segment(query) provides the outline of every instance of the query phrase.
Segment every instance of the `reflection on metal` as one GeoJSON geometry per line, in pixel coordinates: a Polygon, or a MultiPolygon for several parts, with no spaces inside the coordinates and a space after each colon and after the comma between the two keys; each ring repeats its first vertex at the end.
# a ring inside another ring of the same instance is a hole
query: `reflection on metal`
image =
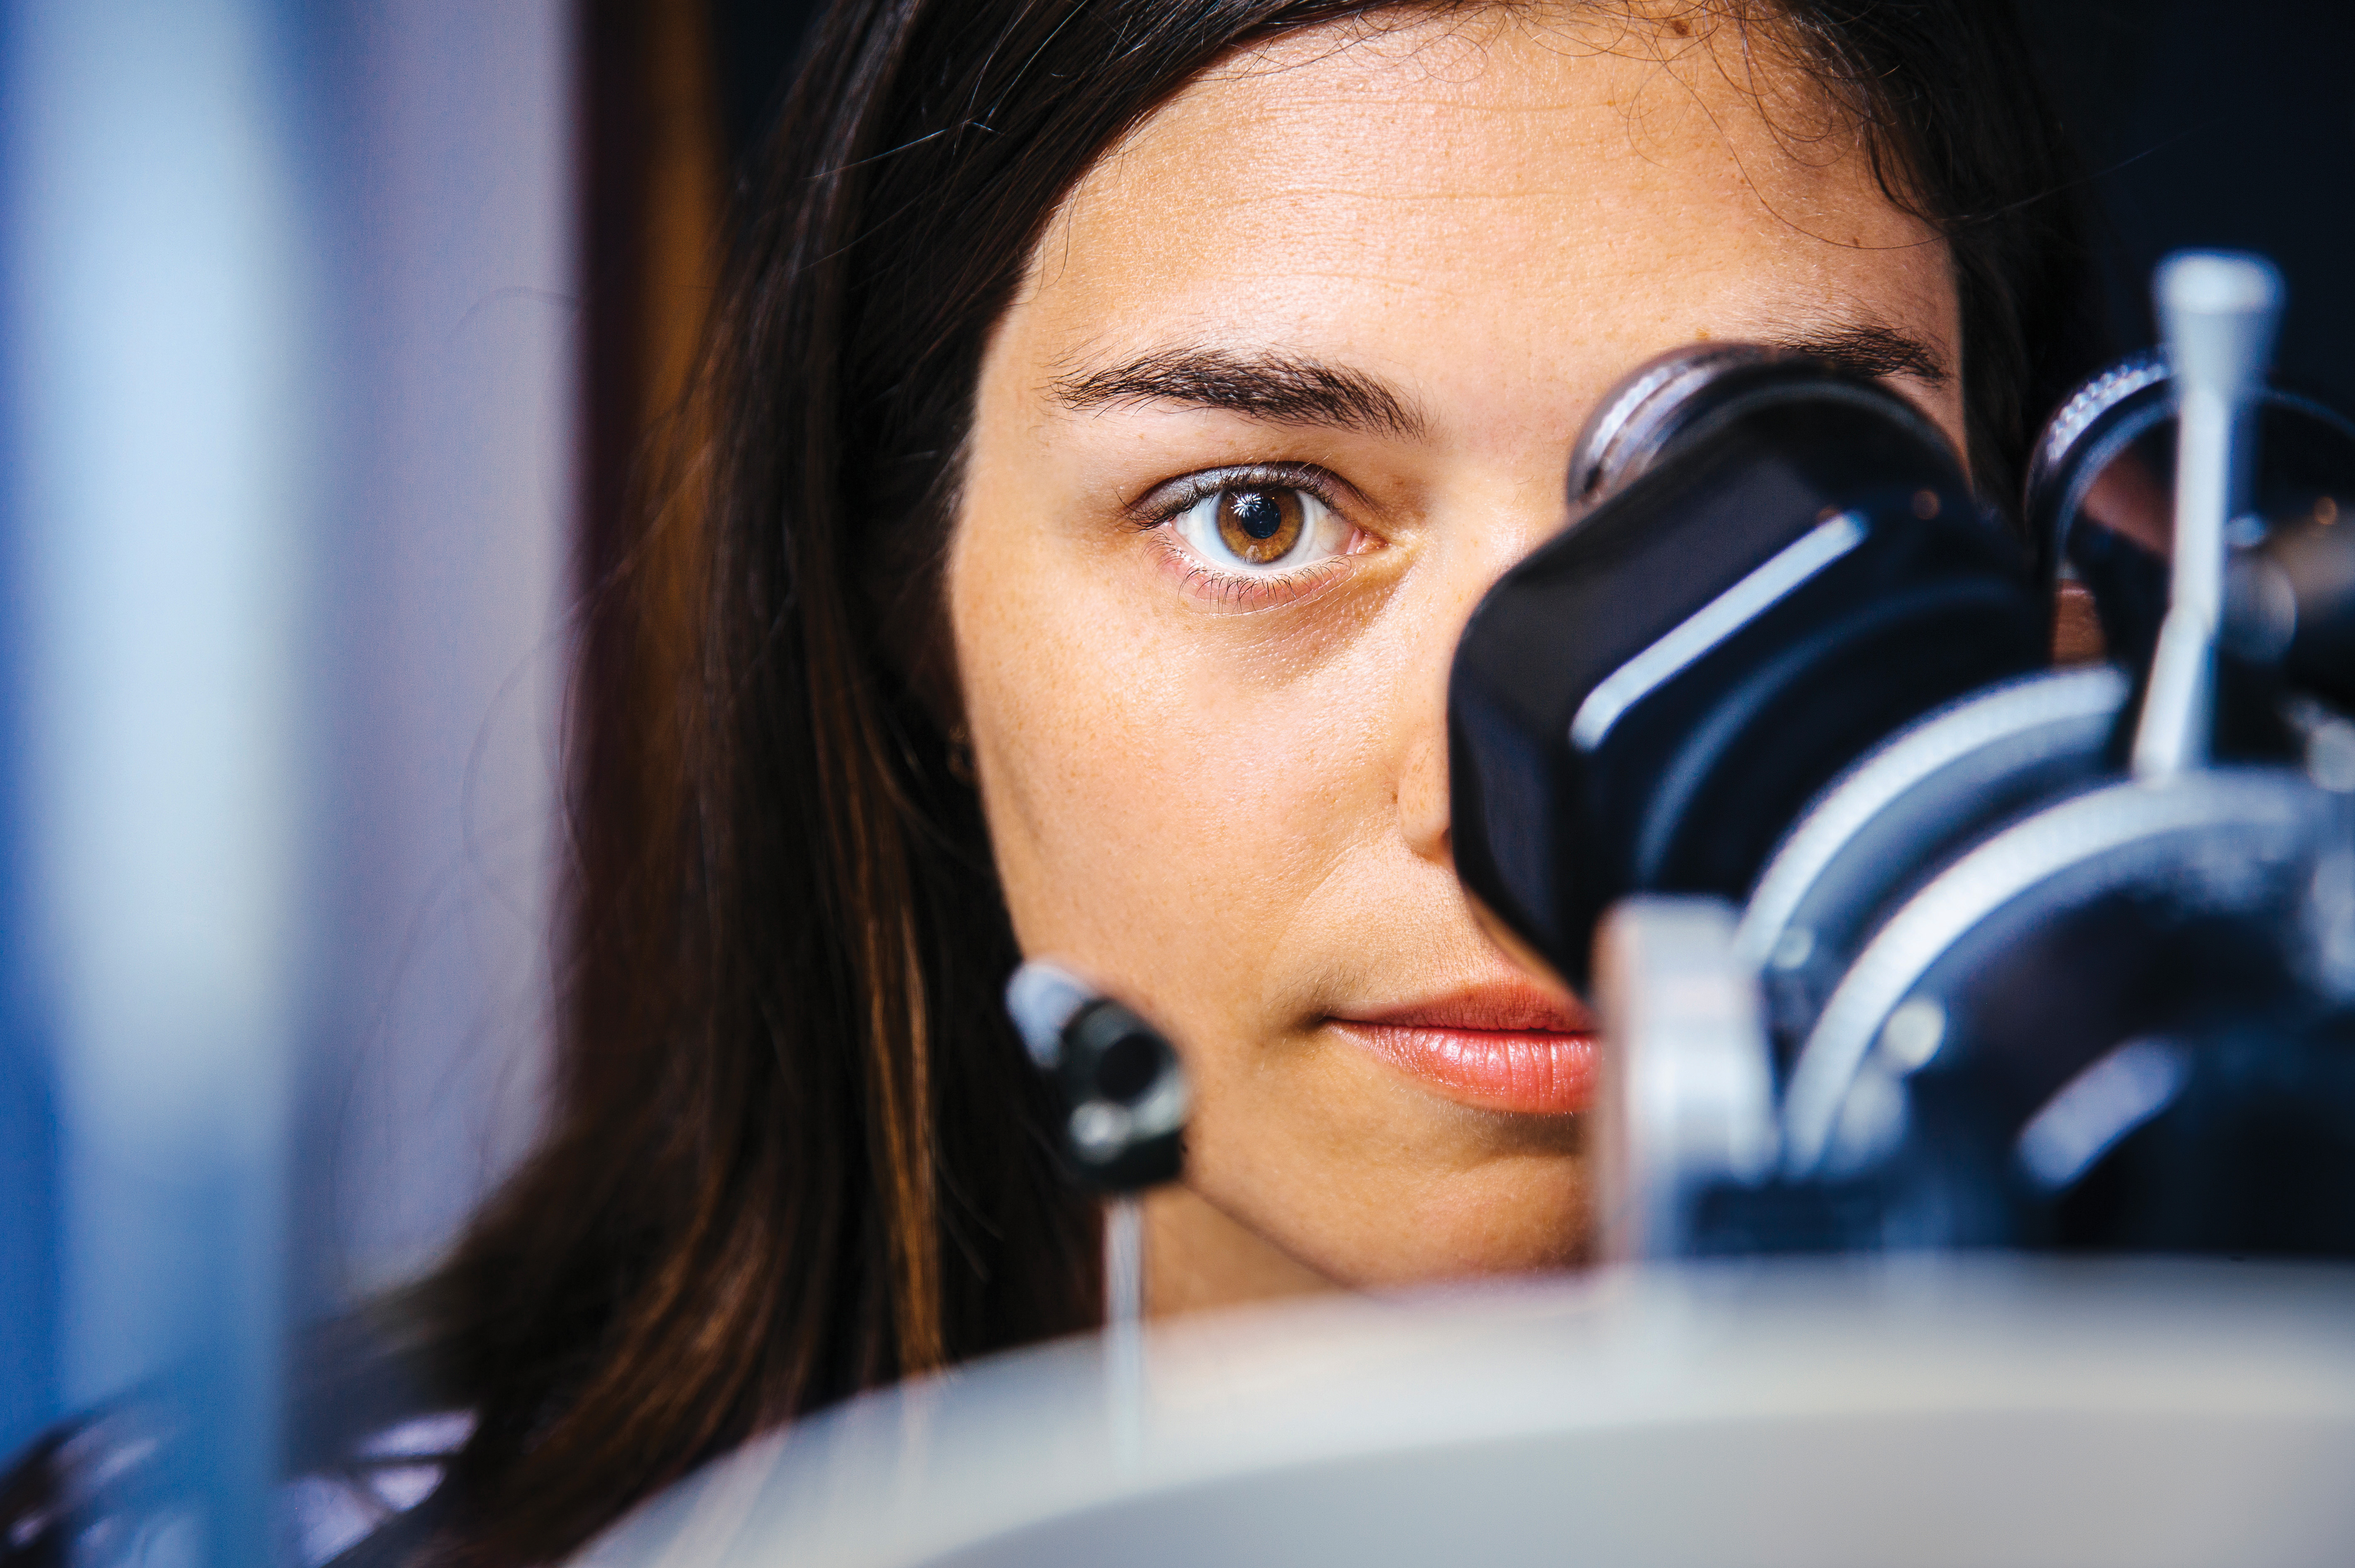
{"type": "Polygon", "coordinates": [[[2135,1040],[2116,1048],[2078,1073],[2021,1129],[2017,1147],[2020,1164],[2041,1187],[2056,1190],[2072,1185],[2119,1140],[2161,1111],[2180,1090],[2189,1071],[2182,1049],[2162,1040],[2135,1040]]]}
{"type": "Polygon", "coordinates": [[[1593,1164],[1600,1181],[1595,1229],[1602,1255],[1616,1260],[1674,1257],[1687,1252],[1686,1221],[1697,1189],[1711,1182],[1754,1183],[1772,1171],[1777,1154],[1771,1069],[1755,979],[1734,955],[1734,910],[1720,898],[1647,895],[1622,901],[1609,914],[1597,943],[1596,992],[1607,1040],[1593,1164]]]}
{"type": "Polygon", "coordinates": [[[1786,1171],[1797,1178],[1810,1174],[1826,1154],[1849,1087],[1896,1012],[1912,998],[1937,965],[1952,963],[1967,937],[2000,932],[2006,920],[2041,918],[2064,904],[2071,890],[2166,881],[2200,887],[2219,908],[2238,900],[2264,901],[2268,880],[2313,856],[2322,829],[2313,796],[2293,778],[2254,769],[2195,773],[2161,784],[2125,782],[2069,798],[1993,835],[1939,871],[1881,926],[1841,979],[1812,1028],[1790,1075],[1783,1104],[1786,1171]]]}
{"type": "Polygon", "coordinates": [[[1817,955],[1817,927],[1828,924],[1834,945],[1849,943],[1902,869],[1901,858],[1931,836],[1955,831],[1995,805],[2022,794],[2022,779],[2036,783],[2094,772],[2131,685],[2123,673],[2108,665],[2027,676],[1959,699],[1899,731],[1868,754],[1831,785],[1777,849],[1743,908],[1736,948],[1745,963],[1796,971],[1817,955]]]}

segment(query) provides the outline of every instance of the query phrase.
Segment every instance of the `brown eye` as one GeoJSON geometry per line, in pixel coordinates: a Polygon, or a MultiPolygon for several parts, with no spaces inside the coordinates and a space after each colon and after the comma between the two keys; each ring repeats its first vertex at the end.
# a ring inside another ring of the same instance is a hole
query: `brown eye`
{"type": "Polygon", "coordinates": [[[1169,528],[1192,556],[1212,571],[1254,577],[1288,573],[1348,552],[1352,529],[1308,488],[1243,482],[1206,492],[1169,520],[1169,528]]]}
{"type": "Polygon", "coordinates": [[[1280,560],[1296,547],[1306,525],[1305,508],[1298,490],[1273,487],[1222,491],[1215,497],[1217,527],[1220,542],[1239,560],[1257,566],[1280,560]]]}

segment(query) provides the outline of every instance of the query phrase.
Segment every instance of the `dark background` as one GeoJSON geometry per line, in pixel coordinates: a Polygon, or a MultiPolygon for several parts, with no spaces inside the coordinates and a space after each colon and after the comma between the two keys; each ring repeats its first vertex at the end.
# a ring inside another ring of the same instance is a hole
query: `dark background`
{"type": "Polygon", "coordinates": [[[2115,347],[2134,348],[2154,341],[2147,280],[2166,253],[2187,246],[2243,248],[2268,254],[2286,272],[2289,298],[2277,359],[2277,379],[2355,411],[2355,279],[2348,264],[2355,253],[2355,5],[2341,0],[2252,0],[2228,5],[2211,0],[2032,0],[2023,6],[2051,88],[2090,166],[2109,330],[2115,347]]]}

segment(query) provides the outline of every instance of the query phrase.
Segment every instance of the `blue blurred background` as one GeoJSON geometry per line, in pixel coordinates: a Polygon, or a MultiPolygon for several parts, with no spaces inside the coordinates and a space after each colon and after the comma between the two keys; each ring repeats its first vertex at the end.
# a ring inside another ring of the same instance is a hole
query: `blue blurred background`
{"type": "MultiPolygon", "coordinates": [[[[640,440],[669,403],[709,293],[733,172],[766,122],[813,5],[746,0],[0,0],[0,1452],[197,1348],[261,1273],[299,1321],[416,1270],[530,1137],[546,1056],[559,726],[571,603],[612,558],[640,440]]],[[[2151,340],[2146,282],[2158,257],[2184,244],[2247,246],[2275,255],[2291,284],[2283,374],[2355,408],[2355,307],[2346,262],[2355,240],[2355,8],[2317,1],[2028,0],[2047,71],[2094,170],[2109,329],[2121,348],[2151,340]]]]}
{"type": "Polygon", "coordinates": [[[9,2],[0,16],[0,1448],[197,1352],[257,1276],[301,1318],[416,1268],[529,1135],[544,1046],[556,732],[575,505],[581,328],[573,13],[559,2],[274,5],[235,0],[9,2]]]}

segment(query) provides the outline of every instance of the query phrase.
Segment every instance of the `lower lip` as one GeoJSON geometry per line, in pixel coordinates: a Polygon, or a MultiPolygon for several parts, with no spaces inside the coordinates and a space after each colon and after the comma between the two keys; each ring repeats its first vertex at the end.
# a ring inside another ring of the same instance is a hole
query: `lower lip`
{"type": "Polygon", "coordinates": [[[1539,1115],[1565,1115],[1583,1110],[1591,1104],[1596,1073],[1597,1043],[1592,1034],[1543,1031],[1509,1031],[1337,1020],[1337,1028],[1358,1042],[1459,1102],[1485,1109],[1539,1115]]]}

